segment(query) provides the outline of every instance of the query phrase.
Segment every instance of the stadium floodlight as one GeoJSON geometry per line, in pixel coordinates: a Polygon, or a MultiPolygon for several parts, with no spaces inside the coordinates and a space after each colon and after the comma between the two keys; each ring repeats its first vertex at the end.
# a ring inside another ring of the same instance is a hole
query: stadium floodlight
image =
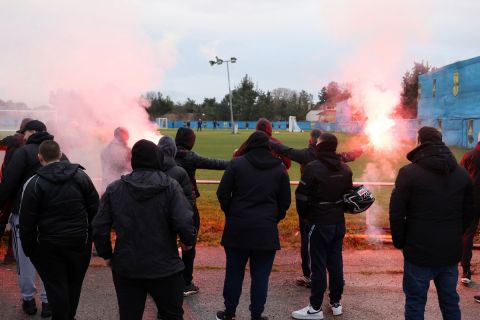
{"type": "Polygon", "coordinates": [[[227,73],[229,92],[229,96],[231,123],[232,133],[235,134],[235,125],[233,116],[232,95],[230,82],[229,67],[229,63],[234,63],[238,62],[236,57],[232,57],[228,60],[221,59],[216,56],[214,60],[210,60],[209,62],[212,67],[216,64],[220,65],[225,62],[227,66],[227,73]]]}

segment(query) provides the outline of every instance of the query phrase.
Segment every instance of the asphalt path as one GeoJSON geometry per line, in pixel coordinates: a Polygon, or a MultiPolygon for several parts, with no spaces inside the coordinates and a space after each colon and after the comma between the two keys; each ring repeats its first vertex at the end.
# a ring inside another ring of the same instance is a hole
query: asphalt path
{"type": "MultiPolygon", "coordinates": [[[[385,248],[378,250],[348,250],[344,252],[345,287],[343,299],[344,314],[335,318],[336,320],[351,319],[375,319],[384,320],[403,319],[404,297],[401,286],[403,267],[403,257],[398,250],[385,248]]],[[[200,293],[186,298],[184,303],[185,319],[215,319],[215,311],[223,309],[222,291],[224,275],[225,256],[222,248],[202,247],[197,250],[197,256],[194,280],[200,288],[200,293]]],[[[270,281],[269,293],[265,313],[270,319],[291,319],[290,315],[292,311],[308,305],[309,290],[295,285],[294,280],[299,274],[301,263],[296,249],[278,251],[270,281]]],[[[86,276],[76,320],[99,319],[118,319],[116,299],[110,269],[104,266],[102,259],[94,258],[86,276]]],[[[21,301],[16,282],[15,265],[0,266],[0,319],[40,319],[39,314],[33,317],[24,315],[21,310],[21,301]]],[[[475,283],[473,287],[467,288],[460,284],[458,288],[461,298],[462,319],[480,320],[480,303],[474,302],[473,296],[480,293],[480,285],[475,283]]],[[[425,319],[442,319],[433,282],[429,292],[425,319]]],[[[250,278],[247,270],[241,302],[237,311],[237,319],[250,319],[248,310],[250,278]]],[[[143,319],[155,319],[156,311],[152,300],[148,299],[143,319]]],[[[480,271],[480,253],[475,251],[473,261],[473,268],[480,271]]],[[[325,319],[334,319],[328,307],[328,296],[324,301],[325,319]]],[[[473,278],[480,281],[480,274],[473,278]]]]}

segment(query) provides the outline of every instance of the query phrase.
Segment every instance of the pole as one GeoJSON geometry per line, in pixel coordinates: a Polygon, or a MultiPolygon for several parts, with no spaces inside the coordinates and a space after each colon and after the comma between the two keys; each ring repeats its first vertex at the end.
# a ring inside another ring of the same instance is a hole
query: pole
{"type": "Polygon", "coordinates": [[[231,118],[232,134],[235,134],[235,128],[233,114],[232,99],[232,95],[230,83],[229,68],[229,61],[226,61],[227,69],[228,84],[229,88],[230,112],[231,118]]]}

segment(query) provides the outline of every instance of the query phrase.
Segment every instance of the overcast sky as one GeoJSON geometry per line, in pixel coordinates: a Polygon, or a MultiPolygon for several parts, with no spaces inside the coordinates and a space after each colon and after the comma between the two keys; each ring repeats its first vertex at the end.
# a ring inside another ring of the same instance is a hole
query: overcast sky
{"type": "MultiPolygon", "coordinates": [[[[222,97],[228,91],[225,65],[211,67],[207,62],[217,55],[222,58],[238,57],[237,63],[231,66],[231,80],[234,85],[247,73],[261,89],[267,90],[282,87],[298,90],[304,89],[315,95],[329,81],[360,81],[372,71],[373,81],[385,83],[391,86],[400,83],[402,74],[416,61],[427,61],[432,65],[438,67],[480,55],[480,1],[474,0],[401,0],[315,0],[141,0],[68,1],[0,0],[0,40],[2,44],[0,51],[0,99],[15,99],[41,103],[56,86],[65,85],[67,89],[74,89],[80,80],[69,82],[62,74],[62,81],[45,81],[53,75],[48,70],[59,68],[58,63],[63,64],[65,70],[76,64],[71,52],[85,49],[83,42],[70,42],[70,34],[95,37],[95,29],[101,29],[100,35],[109,40],[88,42],[88,50],[96,51],[97,47],[110,46],[109,41],[131,31],[132,37],[141,38],[134,41],[129,38],[128,46],[139,46],[134,53],[122,60],[125,66],[129,60],[148,60],[155,74],[141,73],[149,80],[137,82],[149,90],[159,90],[169,95],[175,100],[183,100],[190,97],[200,102],[205,97],[222,97]],[[38,58],[31,52],[37,52],[44,38],[56,42],[51,46],[48,59],[38,58]]],[[[88,72],[110,72],[100,66],[88,72]]],[[[126,50],[119,45],[111,56],[126,50]]],[[[110,80],[102,78],[104,86],[110,80]]],[[[133,77],[128,72],[125,77],[133,77]]]]}

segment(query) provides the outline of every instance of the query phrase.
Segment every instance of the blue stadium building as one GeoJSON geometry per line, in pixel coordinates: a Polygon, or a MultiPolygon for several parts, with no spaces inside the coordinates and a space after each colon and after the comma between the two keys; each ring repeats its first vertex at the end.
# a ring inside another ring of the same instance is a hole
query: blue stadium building
{"type": "Polygon", "coordinates": [[[478,134],[480,130],[480,56],[470,59],[456,62],[438,69],[430,73],[419,76],[419,94],[418,115],[419,125],[423,126],[426,125],[435,127],[442,131],[445,143],[449,145],[456,145],[466,147],[472,147],[476,144],[478,134]]]}

